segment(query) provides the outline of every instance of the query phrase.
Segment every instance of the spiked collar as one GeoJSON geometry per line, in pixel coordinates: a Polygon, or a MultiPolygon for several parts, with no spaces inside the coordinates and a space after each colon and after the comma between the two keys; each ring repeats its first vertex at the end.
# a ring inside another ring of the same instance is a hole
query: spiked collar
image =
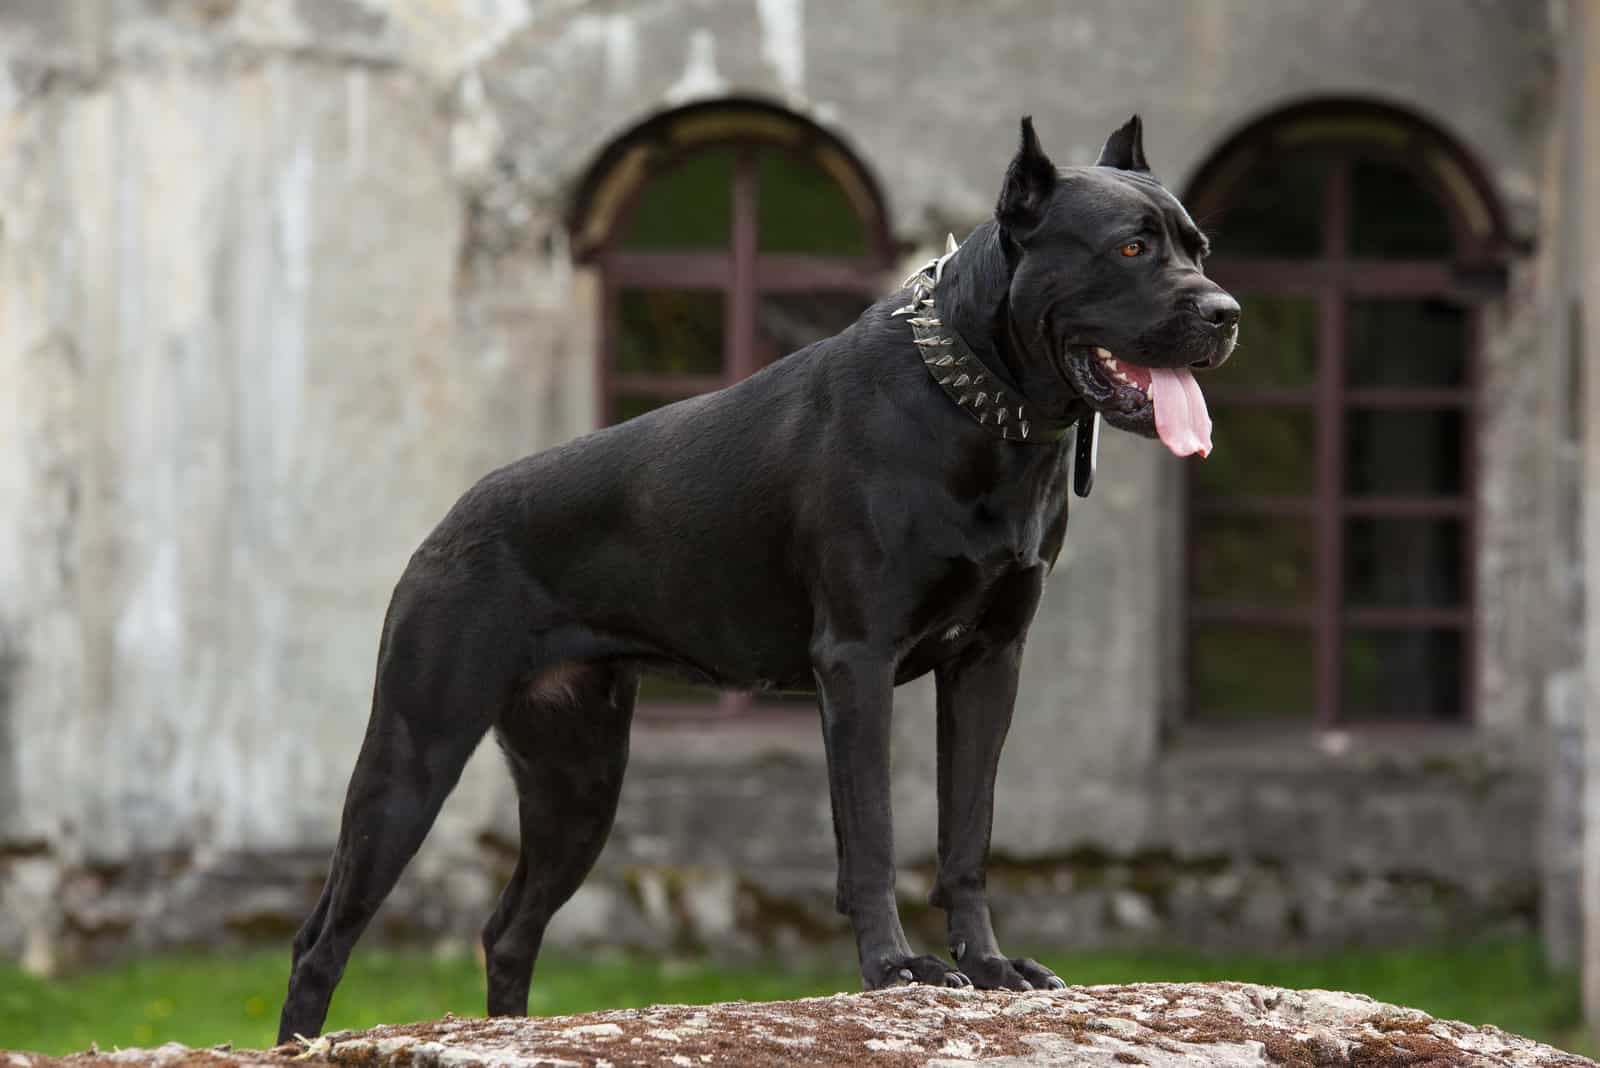
{"type": "Polygon", "coordinates": [[[1063,420],[1042,414],[1030,405],[1010,378],[983,361],[952,327],[944,325],[935,302],[944,267],[959,248],[953,235],[948,236],[945,254],[930,261],[903,282],[911,301],[891,314],[908,319],[914,341],[933,380],[958,407],[996,437],[1017,443],[1044,444],[1059,442],[1077,423],[1074,481],[1077,494],[1085,498],[1092,487],[1098,448],[1099,414],[1091,411],[1087,418],[1063,420]]]}

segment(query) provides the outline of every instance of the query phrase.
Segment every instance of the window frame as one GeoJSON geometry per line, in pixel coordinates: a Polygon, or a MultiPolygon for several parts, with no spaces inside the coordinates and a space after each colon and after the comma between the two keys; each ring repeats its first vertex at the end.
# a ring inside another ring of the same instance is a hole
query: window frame
{"type": "MultiPolygon", "coordinates": [[[[762,295],[812,291],[851,292],[873,301],[883,294],[896,249],[889,235],[887,206],[877,183],[852,151],[816,124],[776,107],[752,101],[724,101],[691,106],[653,119],[618,140],[590,167],[571,219],[576,259],[597,268],[599,287],[595,390],[597,426],[616,423],[616,399],[623,394],[656,397],[668,402],[733,385],[763,368],[757,315],[762,295]],[[723,294],[724,349],[721,375],[656,376],[620,373],[617,368],[621,292],[637,288],[703,289],[723,294]],[[759,251],[760,192],[758,174],[760,157],[775,152],[827,174],[841,189],[860,223],[866,251],[860,256],[759,251]],[[621,247],[630,222],[650,183],[694,155],[722,150],[734,152],[728,246],[716,250],[638,251],[621,247]]],[[[748,692],[723,691],[715,701],[640,702],[636,714],[651,719],[686,720],[728,719],[747,715],[761,700],[748,692]]]]}
{"type": "Polygon", "coordinates": [[[1309,497],[1206,496],[1191,469],[1184,480],[1186,532],[1218,513],[1266,517],[1304,517],[1312,522],[1312,597],[1307,605],[1286,608],[1261,601],[1206,601],[1194,592],[1196,538],[1185,535],[1181,661],[1184,666],[1183,721],[1223,728],[1231,723],[1199,709],[1194,634],[1199,627],[1230,622],[1311,633],[1313,716],[1239,721],[1240,725],[1323,728],[1416,726],[1417,720],[1350,719],[1344,709],[1345,642],[1352,631],[1456,632],[1461,643],[1458,714],[1446,723],[1425,721],[1429,726],[1470,727],[1473,722],[1477,657],[1477,415],[1483,303],[1503,289],[1503,221],[1482,177],[1443,136],[1387,109],[1332,104],[1308,107],[1257,124],[1226,145],[1197,175],[1189,201],[1201,221],[1237,200],[1253,164],[1269,152],[1305,153],[1321,158],[1326,167],[1319,214],[1320,248],[1315,256],[1298,259],[1227,258],[1225,233],[1207,272],[1246,303],[1245,355],[1248,359],[1248,297],[1279,296],[1313,300],[1316,308],[1314,379],[1304,387],[1211,386],[1207,399],[1234,408],[1290,408],[1310,412],[1313,428],[1313,487],[1309,497]],[[1462,553],[1459,604],[1446,608],[1349,605],[1345,581],[1347,525],[1351,518],[1446,518],[1459,521],[1462,553]],[[1347,329],[1351,300],[1364,297],[1440,299],[1459,307],[1464,318],[1459,387],[1347,386],[1347,329]],[[1350,414],[1361,411],[1459,412],[1462,486],[1450,495],[1356,495],[1347,488],[1346,424],[1350,414]],[[1353,168],[1358,160],[1375,160],[1404,168],[1446,213],[1454,254],[1438,259],[1398,260],[1361,259],[1349,254],[1353,168]]]}

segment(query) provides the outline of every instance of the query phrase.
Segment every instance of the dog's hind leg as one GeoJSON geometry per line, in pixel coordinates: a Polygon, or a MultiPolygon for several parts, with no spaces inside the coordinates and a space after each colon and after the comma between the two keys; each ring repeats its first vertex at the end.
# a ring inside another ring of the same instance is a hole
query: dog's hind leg
{"type": "Polygon", "coordinates": [[[383,633],[371,718],[347,792],[339,835],[322,897],[297,936],[287,995],[280,1019],[279,1042],[319,1033],[351,950],[423,840],[471,754],[514,689],[524,650],[504,637],[513,605],[503,593],[499,604],[487,583],[465,591],[440,582],[407,579],[398,586],[383,633]]]}
{"type": "Polygon", "coordinates": [[[563,663],[537,674],[526,700],[512,702],[496,724],[496,734],[506,756],[519,796],[521,852],[513,874],[483,932],[487,977],[487,1011],[492,1016],[525,1016],[532,972],[549,918],[572,896],[595,863],[612,827],[627,760],[630,728],[638,677],[631,668],[599,664],[563,663]]]}

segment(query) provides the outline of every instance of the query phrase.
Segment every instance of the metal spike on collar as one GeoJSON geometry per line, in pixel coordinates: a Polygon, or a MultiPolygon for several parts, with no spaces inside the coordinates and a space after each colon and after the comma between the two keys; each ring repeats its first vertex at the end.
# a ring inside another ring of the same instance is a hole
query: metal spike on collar
{"type": "Polygon", "coordinates": [[[947,241],[944,253],[934,262],[934,284],[937,285],[942,279],[942,272],[945,265],[958,250],[959,246],[954,237],[953,233],[947,233],[947,241]]]}
{"type": "Polygon", "coordinates": [[[960,249],[952,234],[947,236],[944,254],[924,265],[921,270],[905,281],[904,286],[910,292],[911,302],[891,313],[896,317],[909,318],[913,344],[922,352],[924,364],[939,387],[974,420],[1005,441],[1053,443],[1061,440],[1069,427],[1047,417],[1041,421],[1030,417],[1024,405],[1005,394],[995,373],[935,311],[936,290],[945,263],[960,249]],[[1040,434],[1036,440],[1032,433],[1035,422],[1040,423],[1040,434]]]}

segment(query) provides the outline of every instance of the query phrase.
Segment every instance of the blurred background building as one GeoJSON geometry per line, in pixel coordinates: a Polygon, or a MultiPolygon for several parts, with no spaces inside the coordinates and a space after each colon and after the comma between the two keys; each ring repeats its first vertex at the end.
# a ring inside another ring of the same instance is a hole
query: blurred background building
{"type": "MultiPolygon", "coordinates": [[[[0,7],[0,951],[39,969],[149,946],[287,937],[316,895],[367,710],[380,618],[407,555],[462,490],[498,463],[745,375],[843,324],[943,242],[987,217],[1025,112],[1059,165],[1090,163],[1113,126],[1140,111],[1153,166],[1214,238],[1212,270],[1245,304],[1241,351],[1204,383],[1218,427],[1213,459],[1181,464],[1153,443],[1108,432],[1096,494],[1075,507],[1066,549],[1035,626],[1002,779],[991,883],[1011,947],[1178,945],[1263,948],[1384,943],[1538,926],[1558,961],[1577,952],[1584,708],[1581,402],[1584,152],[1582,69],[1600,59],[1564,0],[1123,0],[982,4],[945,0],[580,3],[545,0],[12,0],[0,7]]],[[[596,873],[551,930],[559,941],[742,953],[847,946],[831,907],[834,856],[819,735],[809,699],[768,702],[647,683],[617,829],[596,873]]],[[[515,860],[515,809],[493,745],[484,747],[374,932],[388,938],[472,938],[515,860]]],[[[931,687],[906,686],[897,723],[896,812],[908,920],[937,946],[943,920],[925,907],[934,839],[931,687]]]]}

